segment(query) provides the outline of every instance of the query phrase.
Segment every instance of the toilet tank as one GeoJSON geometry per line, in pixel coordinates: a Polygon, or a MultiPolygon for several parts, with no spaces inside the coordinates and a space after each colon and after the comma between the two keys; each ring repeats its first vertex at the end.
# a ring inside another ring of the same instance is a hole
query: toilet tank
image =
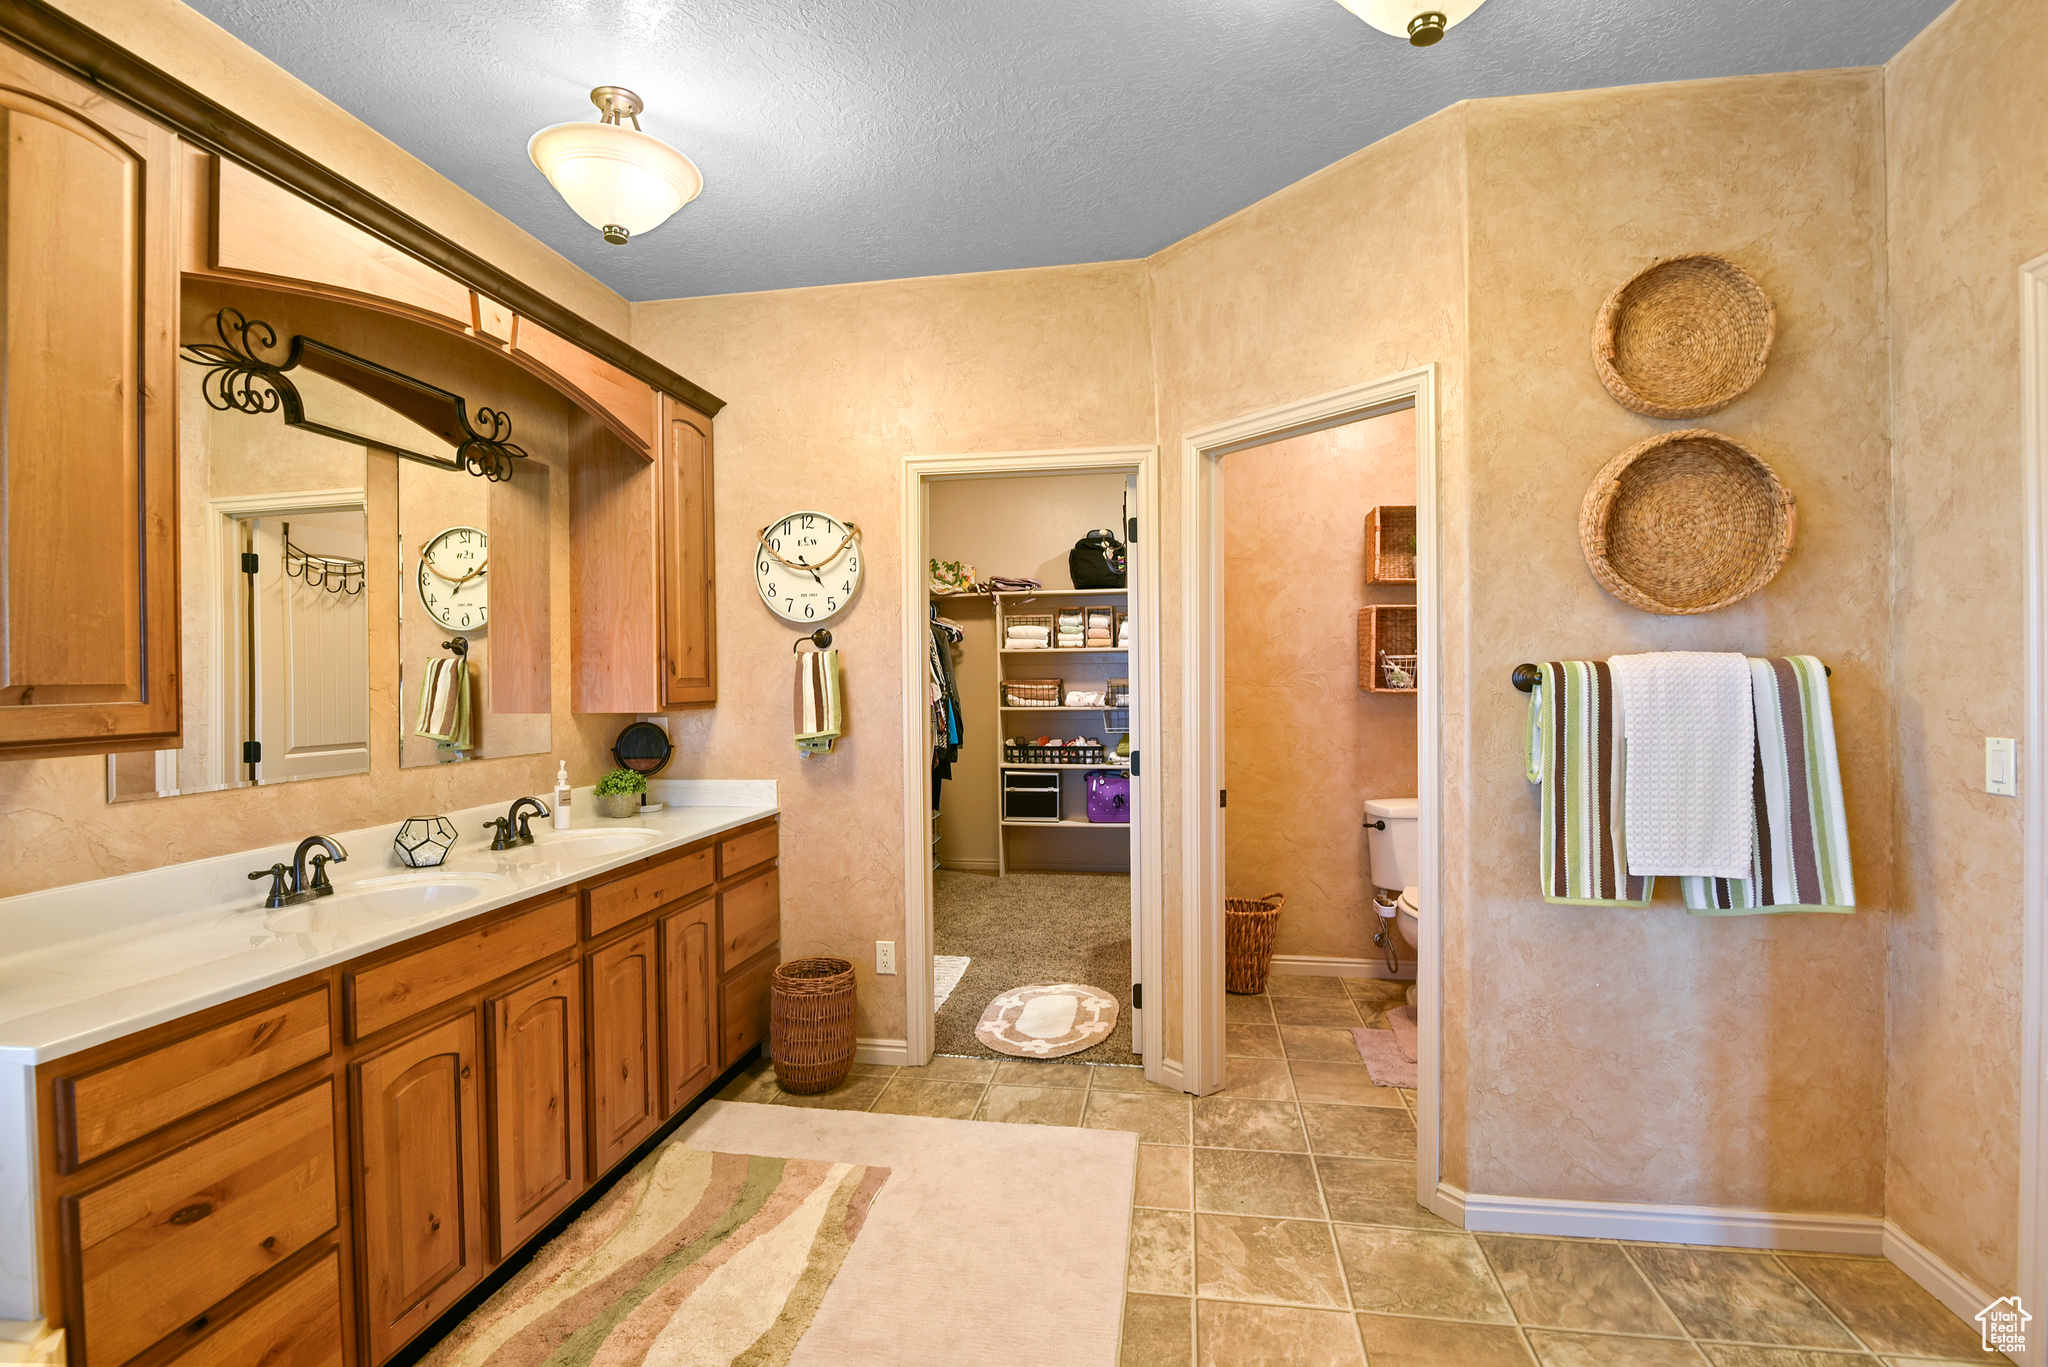
{"type": "Polygon", "coordinates": [[[1367,798],[1364,819],[1366,830],[1370,876],[1373,886],[1397,893],[1420,882],[1418,821],[1419,800],[1413,797],[1367,798]],[[1375,827],[1383,822],[1383,830],[1375,827]]]}

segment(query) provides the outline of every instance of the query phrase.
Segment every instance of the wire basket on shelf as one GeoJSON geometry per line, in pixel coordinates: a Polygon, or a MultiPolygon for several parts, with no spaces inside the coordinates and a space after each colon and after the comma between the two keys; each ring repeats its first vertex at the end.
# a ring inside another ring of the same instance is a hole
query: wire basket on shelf
{"type": "Polygon", "coordinates": [[[1411,691],[1417,687],[1417,655],[1412,653],[1402,654],[1392,654],[1382,651],[1379,658],[1379,666],[1382,685],[1385,689],[1396,691],[1411,691]]]}
{"type": "Polygon", "coordinates": [[[1004,762],[1011,764],[1051,764],[1100,765],[1106,761],[1107,753],[1105,745],[1101,741],[1085,738],[1075,740],[1041,743],[1021,738],[1011,738],[1004,742],[1004,762]]]}
{"type": "Polygon", "coordinates": [[[1000,644],[1003,649],[1017,649],[1050,648],[1053,643],[1053,632],[1054,618],[1049,614],[1005,613],[1002,619],[1005,629],[1004,638],[1000,644]],[[1037,627],[1045,630],[1045,639],[1041,642],[1030,642],[1022,644],[1009,636],[1008,629],[1015,627],[1037,627]]]}
{"type": "Polygon", "coordinates": [[[1003,705],[1011,707],[1056,707],[1064,702],[1063,681],[1059,679],[1019,679],[1002,681],[1003,705]]]}

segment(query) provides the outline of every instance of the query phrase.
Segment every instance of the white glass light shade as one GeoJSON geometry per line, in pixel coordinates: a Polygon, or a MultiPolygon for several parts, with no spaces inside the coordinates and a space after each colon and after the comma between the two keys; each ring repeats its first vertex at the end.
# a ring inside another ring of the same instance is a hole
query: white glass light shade
{"type": "Polygon", "coordinates": [[[1416,46],[1429,46],[1442,37],[1443,33],[1476,11],[1485,0],[1338,0],[1344,7],[1375,28],[1390,35],[1406,39],[1416,46]],[[1428,19],[1417,25],[1418,18],[1431,14],[1442,15],[1442,25],[1428,19]]]}
{"type": "Polygon", "coordinates": [[[583,219],[617,245],[658,226],[701,192],[704,180],[694,162],[652,135],[612,124],[573,121],[540,130],[529,142],[529,158],[583,219]]]}

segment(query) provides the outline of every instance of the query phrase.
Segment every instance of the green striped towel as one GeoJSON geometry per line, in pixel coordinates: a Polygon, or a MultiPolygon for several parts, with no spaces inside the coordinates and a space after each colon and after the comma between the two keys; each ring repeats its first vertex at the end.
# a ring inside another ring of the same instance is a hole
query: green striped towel
{"type": "Polygon", "coordinates": [[[1755,713],[1756,763],[1751,874],[1747,879],[1682,878],[1681,885],[1687,910],[1699,915],[1734,915],[1807,911],[1852,913],[1855,901],[1844,806],[1826,670],[1821,660],[1811,656],[1749,660],[1755,713]]]}
{"type": "Polygon", "coordinates": [[[1542,833],[1540,860],[1543,892],[1546,902],[1571,905],[1644,906],[1650,901],[1655,879],[1628,874],[1623,815],[1624,774],[1622,737],[1614,679],[1606,661],[1565,661],[1542,664],[1542,681],[1532,690],[1529,711],[1528,780],[1541,785],[1542,833]]]}

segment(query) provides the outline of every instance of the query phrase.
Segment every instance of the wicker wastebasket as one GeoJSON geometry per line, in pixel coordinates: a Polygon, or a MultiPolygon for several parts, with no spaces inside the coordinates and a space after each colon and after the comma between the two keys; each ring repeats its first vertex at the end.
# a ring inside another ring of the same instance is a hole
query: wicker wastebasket
{"type": "Polygon", "coordinates": [[[1273,952],[1277,919],[1285,900],[1284,894],[1275,893],[1256,899],[1225,899],[1225,984],[1227,992],[1235,994],[1259,994],[1265,990],[1273,952]]]}
{"type": "Polygon", "coordinates": [[[785,1091],[801,1094],[823,1093],[838,1085],[846,1076],[855,1057],[855,972],[851,961],[830,957],[811,957],[787,962],[774,969],[772,985],[770,1053],[778,1081],[785,1091]]]}

